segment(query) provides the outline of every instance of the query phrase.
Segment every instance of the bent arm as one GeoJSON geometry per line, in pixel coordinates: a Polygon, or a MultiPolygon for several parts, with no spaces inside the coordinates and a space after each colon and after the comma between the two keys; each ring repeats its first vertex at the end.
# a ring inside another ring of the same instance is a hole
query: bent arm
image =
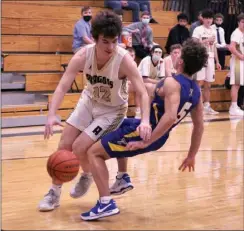
{"type": "MultiPolygon", "coordinates": [[[[176,120],[177,119],[178,109],[180,102],[180,85],[172,78],[167,78],[165,81],[164,86],[158,91],[163,91],[164,96],[165,108],[165,112],[156,127],[152,133],[151,138],[147,143],[149,145],[156,141],[161,137],[166,134],[168,130],[172,127],[176,120]]],[[[160,92],[159,93],[161,96],[160,92]]]]}
{"type": "Polygon", "coordinates": [[[197,106],[192,110],[191,115],[192,120],[193,124],[193,128],[191,138],[191,143],[190,148],[188,153],[188,157],[195,157],[199,149],[201,142],[204,129],[203,114],[203,105],[201,99],[200,100],[197,106]]]}
{"type": "Polygon", "coordinates": [[[60,81],[55,91],[51,102],[49,106],[49,111],[48,115],[55,115],[59,107],[60,106],[65,94],[67,93],[71,86],[71,85],[76,77],[77,73],[82,70],[83,70],[85,62],[85,48],[82,49],[76,53],[70,61],[67,68],[60,81]]]}
{"type": "Polygon", "coordinates": [[[236,56],[240,59],[242,59],[243,56],[236,48],[237,43],[233,41],[232,41],[229,47],[230,52],[236,56]]]}
{"type": "Polygon", "coordinates": [[[83,36],[83,39],[86,44],[92,44],[95,42],[87,36],[83,36]]]}
{"type": "Polygon", "coordinates": [[[144,123],[149,123],[150,108],[149,99],[146,88],[141,77],[135,62],[134,62],[132,58],[128,53],[124,58],[120,67],[120,70],[122,74],[128,78],[128,80],[130,80],[134,88],[140,99],[140,104],[142,116],[141,122],[144,123]]]}

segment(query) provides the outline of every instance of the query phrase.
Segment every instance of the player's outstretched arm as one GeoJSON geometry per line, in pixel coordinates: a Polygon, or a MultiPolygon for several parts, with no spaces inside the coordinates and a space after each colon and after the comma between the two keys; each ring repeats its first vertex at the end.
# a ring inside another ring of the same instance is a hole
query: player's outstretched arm
{"type": "Polygon", "coordinates": [[[129,54],[126,54],[121,64],[120,71],[120,72],[130,80],[136,92],[140,98],[140,103],[141,111],[142,115],[141,124],[139,127],[139,132],[142,139],[146,141],[150,138],[151,134],[151,127],[149,123],[150,107],[149,97],[145,86],[141,76],[136,65],[136,64],[132,58],[129,54]]]}
{"type": "Polygon", "coordinates": [[[45,128],[44,136],[45,140],[46,138],[48,139],[50,135],[54,134],[53,133],[53,125],[62,125],[60,121],[56,118],[56,113],[63,99],[65,94],[67,93],[71,86],[78,72],[83,70],[85,62],[85,49],[82,49],[76,53],[70,61],[67,68],[60,81],[54,93],[51,103],[50,102],[48,116],[45,128]]]}
{"type": "Polygon", "coordinates": [[[185,159],[179,168],[179,170],[180,170],[184,171],[188,166],[189,171],[193,170],[194,172],[195,158],[195,157],[199,149],[201,142],[204,129],[203,114],[203,106],[201,98],[197,106],[192,110],[191,114],[193,125],[193,129],[191,139],[191,143],[187,158],[185,159]]]}

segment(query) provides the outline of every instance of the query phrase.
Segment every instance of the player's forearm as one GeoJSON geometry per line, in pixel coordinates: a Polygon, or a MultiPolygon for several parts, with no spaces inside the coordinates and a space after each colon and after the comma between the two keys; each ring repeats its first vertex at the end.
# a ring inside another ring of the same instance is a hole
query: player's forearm
{"type": "Polygon", "coordinates": [[[150,145],[156,141],[161,137],[165,135],[175,122],[177,118],[178,117],[173,116],[169,114],[164,114],[160,121],[152,133],[150,140],[146,143],[149,145],[150,145]]]}
{"type": "Polygon", "coordinates": [[[150,101],[147,91],[146,92],[142,92],[140,95],[140,101],[141,117],[141,122],[143,123],[147,123],[149,124],[150,108],[150,101]]]}
{"type": "Polygon", "coordinates": [[[191,139],[191,145],[188,153],[188,157],[195,157],[195,155],[196,155],[198,151],[200,146],[203,133],[204,129],[203,125],[199,126],[196,127],[195,125],[193,128],[191,139]]]}
{"type": "Polygon", "coordinates": [[[216,63],[219,63],[218,54],[216,46],[214,48],[214,54],[216,63]]]}
{"type": "Polygon", "coordinates": [[[65,94],[68,90],[68,87],[67,89],[60,86],[58,86],[55,91],[52,99],[50,104],[49,105],[49,110],[48,115],[55,115],[61,104],[65,94]]]}
{"type": "Polygon", "coordinates": [[[240,59],[241,59],[242,55],[240,52],[238,52],[236,48],[231,46],[229,48],[230,52],[236,56],[240,59]]]}

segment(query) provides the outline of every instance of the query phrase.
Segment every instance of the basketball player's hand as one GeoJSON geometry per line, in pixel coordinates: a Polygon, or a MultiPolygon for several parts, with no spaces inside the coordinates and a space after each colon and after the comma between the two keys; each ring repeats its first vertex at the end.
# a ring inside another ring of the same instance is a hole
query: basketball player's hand
{"type": "Polygon", "coordinates": [[[187,157],[183,162],[179,168],[180,172],[182,169],[182,173],[187,167],[189,169],[189,173],[190,172],[195,170],[194,165],[195,167],[195,158],[193,157],[187,157]]]}
{"type": "Polygon", "coordinates": [[[222,68],[220,64],[221,63],[218,63],[216,64],[217,70],[221,70],[222,68]]]}
{"type": "Polygon", "coordinates": [[[142,149],[146,148],[149,144],[145,143],[147,142],[141,141],[132,141],[134,142],[129,142],[126,146],[126,150],[130,151],[139,150],[137,149],[142,149]]]}
{"type": "Polygon", "coordinates": [[[49,137],[53,135],[53,127],[54,125],[58,125],[63,127],[63,125],[59,119],[54,115],[55,116],[49,116],[47,117],[47,121],[45,126],[44,139],[49,139],[49,137]]]}
{"type": "Polygon", "coordinates": [[[145,123],[141,122],[139,126],[137,127],[137,131],[142,139],[144,140],[142,141],[148,141],[151,137],[152,128],[151,127],[149,124],[150,123],[145,123]]]}

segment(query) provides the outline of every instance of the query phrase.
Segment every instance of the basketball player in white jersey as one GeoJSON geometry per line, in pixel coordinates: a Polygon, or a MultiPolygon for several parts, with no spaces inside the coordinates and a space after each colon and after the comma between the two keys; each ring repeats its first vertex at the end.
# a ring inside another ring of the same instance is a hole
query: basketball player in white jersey
{"type": "Polygon", "coordinates": [[[221,66],[219,63],[217,50],[216,46],[217,42],[217,39],[215,35],[215,31],[211,26],[213,22],[214,13],[210,10],[206,10],[202,11],[203,25],[196,27],[193,33],[192,37],[197,39],[204,44],[208,51],[209,56],[208,61],[208,65],[196,74],[196,78],[199,83],[200,86],[204,86],[203,92],[204,112],[206,114],[215,115],[219,113],[215,111],[211,108],[210,103],[210,97],[211,83],[215,81],[215,60],[216,62],[216,66],[218,70],[221,70],[221,66]]]}
{"type": "Polygon", "coordinates": [[[231,37],[231,43],[229,47],[229,49],[232,53],[232,57],[230,61],[230,75],[231,93],[231,100],[232,102],[229,110],[229,114],[235,116],[244,116],[244,111],[243,111],[237,106],[238,92],[239,88],[244,85],[244,15],[243,13],[238,16],[237,21],[238,19],[238,26],[232,34],[231,37]]]}
{"type": "MultiPolygon", "coordinates": [[[[61,80],[54,93],[53,99],[51,103],[46,124],[44,137],[47,138],[53,134],[53,125],[62,125],[55,115],[63,99],[65,94],[69,89],[76,76],[79,71],[83,71],[84,76],[87,80],[87,85],[83,92],[75,109],[68,119],[59,143],[58,150],[66,149],[71,151],[78,156],[83,172],[79,180],[70,193],[71,197],[76,198],[80,197],[86,194],[93,180],[87,156],[87,150],[100,138],[107,133],[116,129],[122,122],[126,114],[128,106],[128,102],[127,83],[126,78],[128,78],[134,86],[135,90],[140,96],[142,108],[142,119],[138,131],[144,140],[149,140],[151,133],[151,127],[149,124],[149,96],[145,94],[146,90],[135,63],[127,51],[117,45],[118,36],[121,34],[122,26],[121,21],[117,15],[109,11],[104,11],[97,14],[92,23],[92,35],[96,42],[95,44],[88,45],[77,52],[71,60],[61,80]]],[[[49,211],[54,209],[59,206],[62,182],[53,178],[52,186],[39,205],[39,211],[49,211]]]]}
{"type": "Polygon", "coordinates": [[[179,44],[175,44],[170,47],[170,55],[164,58],[165,73],[166,77],[170,77],[174,75],[175,73],[176,75],[176,71],[173,64],[175,63],[177,59],[181,56],[181,52],[182,46],[179,44]]]}

